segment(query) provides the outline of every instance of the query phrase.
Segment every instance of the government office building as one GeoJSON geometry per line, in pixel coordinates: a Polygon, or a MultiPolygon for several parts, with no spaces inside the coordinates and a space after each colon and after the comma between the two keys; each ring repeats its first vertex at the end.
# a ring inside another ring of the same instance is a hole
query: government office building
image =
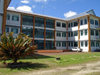
{"type": "Polygon", "coordinates": [[[100,50],[100,30],[97,29],[100,28],[100,17],[96,16],[95,12],[92,10],[87,11],[74,16],[68,18],[64,20],[64,19],[57,18],[48,16],[42,15],[31,13],[16,10],[12,10],[8,9],[7,8],[10,2],[10,0],[0,0],[0,32],[1,36],[4,32],[8,33],[10,32],[14,32],[14,36],[18,36],[16,35],[21,32],[29,36],[33,40],[32,44],[38,46],[38,50],[71,50],[76,47],[82,48],[83,52],[94,52],[96,50],[100,50]]]}

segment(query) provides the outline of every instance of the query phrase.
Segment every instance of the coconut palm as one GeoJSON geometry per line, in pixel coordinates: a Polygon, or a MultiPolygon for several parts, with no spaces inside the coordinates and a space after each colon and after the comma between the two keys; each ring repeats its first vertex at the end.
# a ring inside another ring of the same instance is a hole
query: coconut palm
{"type": "Polygon", "coordinates": [[[20,32],[16,38],[13,37],[13,33],[12,32],[7,35],[6,34],[5,32],[1,37],[0,46],[0,56],[2,56],[2,60],[4,60],[4,61],[8,59],[14,60],[12,61],[15,63],[17,63],[17,60],[21,58],[22,57],[24,57],[30,54],[33,54],[35,49],[36,49],[36,46],[32,46],[30,45],[32,41],[32,39],[25,35],[26,34],[21,33],[20,32]]]}

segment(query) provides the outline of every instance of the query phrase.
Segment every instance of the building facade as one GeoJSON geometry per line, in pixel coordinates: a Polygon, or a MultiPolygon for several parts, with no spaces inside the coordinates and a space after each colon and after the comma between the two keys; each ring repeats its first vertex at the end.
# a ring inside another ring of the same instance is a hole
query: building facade
{"type": "Polygon", "coordinates": [[[33,45],[37,45],[39,50],[71,50],[76,47],[82,48],[83,52],[92,52],[98,49],[100,49],[100,40],[99,42],[100,36],[100,31],[96,29],[99,28],[100,28],[100,17],[98,17],[96,16],[94,11],[92,10],[82,13],[78,15],[73,16],[66,19],[66,20],[53,17],[52,17],[30,13],[20,11],[12,10],[7,9],[6,19],[6,23],[5,25],[1,23],[3,22],[1,18],[0,21],[0,28],[2,28],[0,32],[1,32],[1,35],[4,32],[8,33],[10,32],[14,32],[14,36],[18,36],[16,35],[21,32],[27,35],[32,38],[33,42],[32,43],[33,45]]]}

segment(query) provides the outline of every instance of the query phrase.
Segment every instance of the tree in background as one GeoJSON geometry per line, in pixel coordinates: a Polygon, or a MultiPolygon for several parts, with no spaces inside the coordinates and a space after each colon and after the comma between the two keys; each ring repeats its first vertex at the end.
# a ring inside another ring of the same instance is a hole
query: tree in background
{"type": "Polygon", "coordinates": [[[28,55],[33,54],[34,54],[34,50],[36,49],[36,46],[32,46],[30,45],[32,41],[33,40],[26,35],[22,33],[19,33],[17,37],[15,39],[12,32],[7,35],[6,34],[5,32],[1,37],[0,46],[0,55],[2,60],[7,61],[5,60],[9,59],[13,60],[13,63],[17,63],[17,60],[28,55]]]}

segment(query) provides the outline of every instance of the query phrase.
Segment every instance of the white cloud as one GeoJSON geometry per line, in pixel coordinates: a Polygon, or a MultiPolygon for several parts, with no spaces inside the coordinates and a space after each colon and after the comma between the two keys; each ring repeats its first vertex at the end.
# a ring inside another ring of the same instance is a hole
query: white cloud
{"type": "Polygon", "coordinates": [[[15,7],[8,7],[8,9],[13,10],[15,10],[15,7]]]}
{"type": "Polygon", "coordinates": [[[49,0],[34,0],[32,1],[39,2],[47,2],[49,0]]]}
{"type": "Polygon", "coordinates": [[[23,5],[25,6],[20,6],[15,9],[21,11],[31,12],[32,13],[33,12],[31,7],[29,6],[23,5]]]}
{"type": "MultiPolygon", "coordinates": [[[[16,8],[15,7],[8,7],[9,10],[18,10],[18,11],[25,11],[25,12],[30,12],[30,13],[33,13],[32,9],[33,7],[32,8],[30,6],[24,5],[23,6],[20,6],[16,8]]],[[[34,8],[36,8],[34,7],[34,8]]]]}
{"type": "Polygon", "coordinates": [[[78,14],[76,13],[78,12],[70,11],[66,13],[64,13],[64,17],[67,18],[78,14]]]}
{"type": "Polygon", "coordinates": [[[29,0],[22,0],[21,3],[28,4],[29,2],[29,0]]]}

